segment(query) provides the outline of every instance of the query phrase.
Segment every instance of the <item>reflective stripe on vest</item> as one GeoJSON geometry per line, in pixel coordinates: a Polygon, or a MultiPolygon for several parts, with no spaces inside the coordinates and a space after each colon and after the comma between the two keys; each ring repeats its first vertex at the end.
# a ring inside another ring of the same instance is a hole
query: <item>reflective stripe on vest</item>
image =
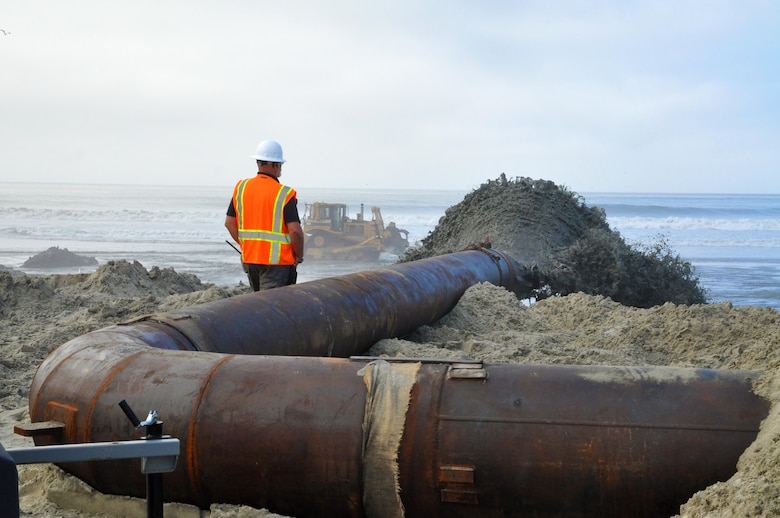
{"type": "Polygon", "coordinates": [[[246,206],[244,199],[247,184],[251,179],[247,179],[240,182],[236,189],[235,203],[238,220],[238,236],[242,246],[242,258],[248,262],[257,262],[256,254],[261,253],[260,264],[294,264],[290,235],[284,232],[284,206],[294,194],[294,189],[280,184],[274,200],[271,218],[271,229],[246,228],[246,206]],[[252,249],[251,253],[246,254],[248,248],[252,249]],[[251,255],[247,260],[245,255],[251,255]],[[255,247],[260,245],[260,249],[255,247]]]}

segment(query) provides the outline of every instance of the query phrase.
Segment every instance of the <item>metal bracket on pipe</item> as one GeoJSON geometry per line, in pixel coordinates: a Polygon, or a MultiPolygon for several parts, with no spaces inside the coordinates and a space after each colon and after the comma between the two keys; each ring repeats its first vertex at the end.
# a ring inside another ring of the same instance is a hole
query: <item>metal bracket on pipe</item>
{"type": "Polygon", "coordinates": [[[146,474],[171,472],[175,469],[180,451],[180,443],[179,439],[164,436],[160,439],[148,440],[144,439],[114,442],[103,442],[40,446],[29,448],[18,448],[5,450],[16,464],[51,463],[78,462],[138,458],[142,458],[142,472],[146,474]]]}
{"type": "Polygon", "coordinates": [[[480,367],[484,364],[481,360],[473,360],[421,357],[395,357],[373,356],[350,356],[348,360],[355,361],[366,361],[383,360],[392,363],[422,363],[429,364],[433,363],[440,364],[476,365],[480,367]]]}
{"type": "Polygon", "coordinates": [[[481,363],[477,364],[473,363],[458,362],[450,364],[447,375],[447,379],[476,379],[487,380],[488,374],[484,367],[481,363]]]}

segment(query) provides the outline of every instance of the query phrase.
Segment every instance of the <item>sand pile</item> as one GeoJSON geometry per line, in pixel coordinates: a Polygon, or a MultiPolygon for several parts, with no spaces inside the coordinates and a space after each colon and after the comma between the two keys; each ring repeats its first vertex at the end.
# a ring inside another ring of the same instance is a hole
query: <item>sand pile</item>
{"type": "Polygon", "coordinates": [[[47,269],[64,267],[97,266],[99,262],[93,257],[85,256],[70,252],[67,248],[61,249],[58,247],[52,247],[47,250],[27,259],[21,267],[28,268],[34,268],[47,269]]]}
{"type": "MultiPolygon", "coordinates": [[[[562,297],[552,297],[526,306],[504,289],[482,283],[469,289],[452,312],[434,325],[422,327],[404,339],[384,339],[373,346],[368,354],[416,357],[471,358],[490,363],[520,363],[658,366],[757,369],[765,372],[756,385],[756,391],[774,403],[756,441],[743,453],[734,476],[693,496],[681,509],[682,517],[780,516],[780,376],[780,315],[770,308],[736,308],[727,303],[711,305],[678,305],[669,303],[646,309],[624,306],[602,296],[575,293],[562,297]]],[[[246,292],[246,287],[221,288],[202,283],[195,277],[157,268],[148,270],[138,263],[119,261],[102,266],[93,274],[37,276],[16,275],[0,271],[0,440],[8,448],[32,445],[30,440],[12,434],[13,423],[29,421],[27,402],[29,386],[38,364],[50,351],[71,338],[143,314],[166,311],[246,292]]],[[[500,184],[488,184],[493,196],[476,193],[448,215],[429,238],[424,253],[430,255],[459,250],[489,234],[495,248],[505,250],[541,264],[580,235],[599,225],[598,211],[574,204],[555,208],[561,222],[546,228],[535,223],[533,214],[545,209],[545,198],[556,192],[549,182],[521,182],[526,194],[507,206],[505,197],[494,195],[500,184]],[[485,212],[496,214],[509,211],[509,217],[484,220],[485,212]],[[511,229],[512,210],[524,227],[511,229]]],[[[145,501],[100,495],[53,466],[24,466],[20,468],[23,516],[145,516],[145,501]]],[[[266,511],[233,506],[212,506],[210,516],[274,516],[266,511]]],[[[167,504],[165,516],[207,516],[191,506],[167,504]]]]}
{"type": "Polygon", "coordinates": [[[561,251],[575,242],[590,229],[608,229],[602,209],[587,207],[577,195],[560,188],[550,181],[519,178],[509,180],[502,174],[500,178],[489,181],[465,196],[463,201],[447,210],[437,226],[422,242],[422,246],[407,253],[408,259],[413,260],[462,250],[488,236],[493,248],[505,252],[522,264],[533,265],[543,268],[552,267],[551,260],[561,251]]]}
{"type": "Polygon", "coordinates": [[[706,302],[706,294],[701,288],[690,264],[679,257],[661,237],[656,242],[637,245],[626,242],[619,233],[610,229],[603,209],[586,205],[582,197],[549,181],[518,177],[509,180],[502,174],[498,179],[489,181],[470,193],[459,203],[448,209],[435,228],[419,245],[405,254],[404,260],[415,260],[462,250],[488,239],[494,248],[508,254],[521,264],[532,287],[530,294],[535,299],[580,292],[607,296],[626,305],[646,308],[669,302],[690,304],[706,302]]]}

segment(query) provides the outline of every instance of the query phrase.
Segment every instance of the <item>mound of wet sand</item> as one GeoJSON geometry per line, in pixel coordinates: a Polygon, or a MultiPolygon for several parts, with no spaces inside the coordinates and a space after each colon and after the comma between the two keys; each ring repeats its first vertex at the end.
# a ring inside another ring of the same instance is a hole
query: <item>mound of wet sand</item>
{"type": "Polygon", "coordinates": [[[463,201],[448,209],[434,230],[422,241],[421,246],[408,252],[405,259],[414,260],[464,250],[472,244],[481,242],[488,236],[493,248],[505,252],[520,263],[545,268],[552,266],[551,260],[561,251],[571,245],[589,229],[597,228],[608,230],[603,210],[586,206],[576,194],[559,187],[551,181],[520,178],[509,180],[503,174],[498,179],[489,181],[465,196],[463,201]]]}
{"type": "Polygon", "coordinates": [[[77,254],[69,251],[67,248],[61,249],[58,247],[50,247],[49,249],[27,259],[22,266],[25,268],[48,269],[89,266],[98,266],[97,258],[77,254]]]}
{"type": "Polygon", "coordinates": [[[662,239],[655,243],[633,246],[625,242],[619,233],[610,229],[603,209],[587,206],[579,195],[549,181],[518,177],[509,180],[502,174],[498,179],[489,181],[464,197],[461,202],[448,209],[434,230],[416,247],[407,251],[402,260],[415,260],[462,250],[488,240],[493,248],[506,253],[518,262],[531,286],[528,297],[537,299],[579,292],[605,296],[629,306],[650,307],[668,302],[687,304],[706,302],[706,294],[698,284],[691,265],[677,256],[662,239]]]}

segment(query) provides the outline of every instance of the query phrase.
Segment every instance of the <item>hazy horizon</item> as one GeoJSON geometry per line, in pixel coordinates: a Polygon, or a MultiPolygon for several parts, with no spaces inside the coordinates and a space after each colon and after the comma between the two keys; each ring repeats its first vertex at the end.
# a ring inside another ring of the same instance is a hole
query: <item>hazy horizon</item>
{"type": "MultiPolygon", "coordinates": [[[[700,191],[694,192],[672,191],[580,191],[564,184],[555,184],[578,194],[604,194],[627,195],[653,195],[730,196],[780,196],[780,192],[714,192],[700,191]]],[[[364,191],[367,189],[371,191],[402,191],[417,192],[421,191],[444,192],[463,192],[467,193],[478,189],[480,184],[466,189],[446,188],[419,188],[389,187],[349,187],[301,186],[288,182],[282,181],[298,190],[307,190],[311,189],[324,190],[364,191]]],[[[76,182],[48,182],[6,181],[0,180],[0,185],[7,184],[31,185],[40,184],[75,186],[116,187],[160,187],[173,188],[180,186],[177,184],[126,183],[76,182]]],[[[188,187],[220,189],[221,190],[227,189],[228,199],[235,182],[223,185],[186,183],[188,187]]],[[[482,183],[486,183],[489,179],[485,179],[482,183]]]]}

